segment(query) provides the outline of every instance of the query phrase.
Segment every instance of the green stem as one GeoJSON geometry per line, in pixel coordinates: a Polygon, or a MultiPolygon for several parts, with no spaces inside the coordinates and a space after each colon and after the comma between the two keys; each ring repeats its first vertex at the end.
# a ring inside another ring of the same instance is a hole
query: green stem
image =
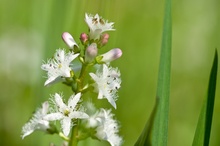
{"type": "Polygon", "coordinates": [[[81,92],[83,88],[85,75],[86,75],[86,72],[88,68],[88,64],[84,64],[82,67],[80,75],[78,79],[78,81],[77,85],[78,83],[77,88],[77,92],[81,92]]]}
{"type": "MultiPolygon", "coordinates": [[[[70,138],[69,146],[77,146],[78,142],[78,137],[77,139],[78,135],[78,124],[76,124],[77,125],[73,126],[72,131],[71,140],[70,138]]],[[[76,123],[77,123],[78,123],[78,119],[76,119],[76,123]]]]}
{"type": "MultiPolygon", "coordinates": [[[[90,66],[87,64],[83,64],[79,77],[77,80],[77,89],[76,93],[78,93],[82,91],[83,89],[85,76],[88,68],[90,66]]],[[[69,146],[77,146],[78,142],[78,123],[79,123],[78,119],[75,119],[74,123],[76,123],[76,125],[72,127],[72,132],[71,137],[69,142],[69,146]]]]}

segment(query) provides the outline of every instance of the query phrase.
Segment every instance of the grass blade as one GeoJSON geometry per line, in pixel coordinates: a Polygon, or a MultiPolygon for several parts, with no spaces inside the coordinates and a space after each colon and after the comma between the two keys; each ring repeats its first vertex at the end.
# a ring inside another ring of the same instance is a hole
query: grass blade
{"type": "Polygon", "coordinates": [[[156,103],[153,111],[150,118],[146,124],[144,130],[135,144],[135,146],[144,146],[148,145],[159,146],[166,146],[167,144],[168,132],[168,124],[169,104],[170,82],[171,59],[171,49],[172,29],[171,8],[171,0],[166,0],[165,5],[165,12],[164,19],[163,32],[162,41],[161,52],[159,69],[158,80],[157,90],[156,103]]]}
{"type": "Polygon", "coordinates": [[[193,142],[193,146],[208,146],[209,144],[210,135],[211,131],[212,119],[214,106],[215,96],[216,85],[217,75],[218,59],[217,50],[216,50],[214,59],[213,64],[210,75],[208,89],[207,98],[205,101],[201,111],[197,126],[193,142]]]}

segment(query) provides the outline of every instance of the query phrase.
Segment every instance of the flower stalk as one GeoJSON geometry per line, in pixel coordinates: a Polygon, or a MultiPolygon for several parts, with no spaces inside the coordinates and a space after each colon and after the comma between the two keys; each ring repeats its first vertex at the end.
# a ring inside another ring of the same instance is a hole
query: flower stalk
{"type": "Polygon", "coordinates": [[[118,122],[113,119],[114,114],[111,113],[111,109],[108,110],[103,107],[99,109],[96,109],[93,102],[91,102],[93,97],[86,97],[89,101],[84,101],[84,96],[90,95],[83,93],[90,92],[95,92],[98,99],[106,99],[116,110],[116,101],[118,97],[117,93],[120,87],[121,82],[119,70],[110,66],[110,62],[115,60],[121,57],[122,52],[119,48],[110,50],[103,54],[99,54],[99,50],[108,43],[109,35],[105,32],[116,30],[112,28],[114,23],[103,19],[97,14],[94,16],[86,14],[85,19],[90,31],[87,33],[81,33],[80,38],[81,44],[83,46],[78,45],[70,33],[65,32],[61,35],[64,42],[70,48],[69,52],[63,49],[58,49],[53,58],[42,64],[41,68],[47,72],[48,79],[46,80],[44,85],[47,86],[61,82],[63,83],[72,89],[73,93],[69,98],[67,102],[65,102],[62,94],[55,93],[50,99],[50,104],[46,101],[42,106],[42,108],[38,109],[31,120],[26,124],[24,126],[22,130],[22,139],[36,130],[44,131],[50,134],[56,133],[65,141],[65,145],[72,146],[77,146],[78,142],[89,137],[100,140],[108,141],[113,146],[120,146],[122,142],[122,138],[118,134],[118,122]],[[54,121],[60,121],[61,129],[57,131],[56,124],[52,127],[54,121]],[[76,58],[78,58],[81,64],[77,66],[73,63],[76,62],[76,58]]]}
{"type": "MultiPolygon", "coordinates": [[[[69,146],[77,146],[78,142],[78,137],[77,139],[78,135],[78,126],[77,125],[73,127],[72,130],[72,134],[70,139],[69,146]]],[[[76,120],[76,123],[78,123],[78,120],[76,120]]]]}

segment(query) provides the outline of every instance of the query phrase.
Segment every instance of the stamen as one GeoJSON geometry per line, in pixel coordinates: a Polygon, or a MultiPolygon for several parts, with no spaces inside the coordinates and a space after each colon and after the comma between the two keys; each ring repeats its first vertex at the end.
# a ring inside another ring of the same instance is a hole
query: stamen
{"type": "Polygon", "coordinates": [[[93,18],[92,23],[97,24],[98,23],[97,18],[93,18]]]}
{"type": "Polygon", "coordinates": [[[104,25],[105,23],[103,19],[101,19],[99,20],[100,24],[104,25]]]}

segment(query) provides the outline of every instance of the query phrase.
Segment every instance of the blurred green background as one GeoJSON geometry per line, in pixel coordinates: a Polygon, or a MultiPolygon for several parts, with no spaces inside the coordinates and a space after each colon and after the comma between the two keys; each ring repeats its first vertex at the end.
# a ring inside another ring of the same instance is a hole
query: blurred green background
{"type": "MultiPolygon", "coordinates": [[[[155,100],[156,88],[160,50],[162,30],[164,6],[164,1],[142,0],[133,1],[121,0],[33,0],[32,1],[26,0],[14,1],[0,0],[0,79],[1,83],[0,88],[0,146],[7,146],[11,145],[21,146],[47,146],[51,142],[61,145],[62,140],[56,135],[47,135],[41,132],[36,132],[22,140],[20,137],[22,127],[36,108],[52,94],[63,91],[64,95],[69,96],[72,92],[61,84],[45,88],[43,84],[45,80],[43,76],[47,75],[40,68],[42,61],[52,56],[57,48],[68,47],[62,42],[61,35],[63,31],[69,31],[79,43],[79,34],[88,30],[83,18],[86,13],[98,14],[111,21],[115,22],[116,32],[110,32],[110,39],[108,45],[105,47],[106,51],[117,46],[123,50],[123,54],[122,58],[112,63],[112,66],[118,66],[121,71],[122,77],[122,87],[119,92],[119,99],[117,102],[117,110],[113,110],[121,125],[120,134],[124,137],[124,146],[132,146],[135,142],[140,134],[152,110],[155,100]]],[[[209,75],[216,47],[220,53],[220,0],[179,0],[173,2],[173,35],[171,88],[169,134],[168,146],[187,146],[192,144],[193,137],[202,103],[207,90],[209,75]]],[[[220,145],[220,120],[219,116],[220,108],[220,73],[218,73],[218,77],[216,99],[210,145],[215,146],[220,145]]],[[[84,142],[80,142],[80,145],[99,146],[108,145],[108,143],[88,139],[84,142]]]]}

